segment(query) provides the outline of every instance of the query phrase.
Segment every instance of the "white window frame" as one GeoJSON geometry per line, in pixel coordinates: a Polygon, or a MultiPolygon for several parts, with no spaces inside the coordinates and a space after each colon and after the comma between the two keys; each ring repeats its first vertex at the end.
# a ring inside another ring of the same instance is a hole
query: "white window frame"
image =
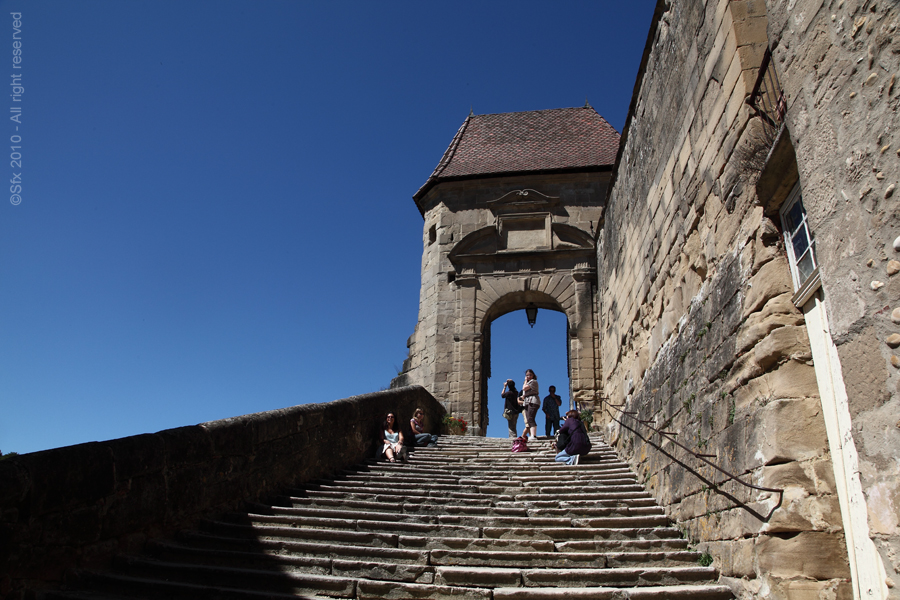
{"type": "Polygon", "coordinates": [[[816,254],[816,241],[809,224],[807,211],[802,203],[802,192],[799,182],[794,187],[779,211],[781,220],[785,245],[789,261],[791,274],[796,294],[792,299],[796,306],[802,307],[821,285],[818,258],[816,254]],[[806,237],[806,249],[802,256],[798,258],[795,254],[793,240],[798,234],[806,237]],[[789,225],[788,214],[799,203],[802,208],[800,221],[792,231],[789,225]],[[799,262],[807,256],[812,260],[812,270],[802,281],[799,269],[799,262]]]}

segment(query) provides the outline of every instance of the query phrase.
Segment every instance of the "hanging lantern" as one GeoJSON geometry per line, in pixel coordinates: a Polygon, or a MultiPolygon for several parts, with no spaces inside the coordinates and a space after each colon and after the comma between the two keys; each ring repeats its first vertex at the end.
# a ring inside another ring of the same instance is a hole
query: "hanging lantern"
{"type": "Polygon", "coordinates": [[[526,315],[529,325],[533,328],[536,322],[536,320],[538,309],[533,303],[529,303],[525,309],[526,315]]]}

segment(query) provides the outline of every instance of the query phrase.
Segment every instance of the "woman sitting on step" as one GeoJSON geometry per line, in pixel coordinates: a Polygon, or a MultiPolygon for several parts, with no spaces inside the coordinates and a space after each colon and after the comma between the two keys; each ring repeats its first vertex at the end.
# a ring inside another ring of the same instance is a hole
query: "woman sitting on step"
{"type": "Polygon", "coordinates": [[[415,445],[419,447],[424,446],[435,446],[439,436],[425,432],[425,418],[424,413],[421,408],[416,408],[413,416],[410,421],[410,426],[415,439],[415,445]]]}
{"type": "Polygon", "coordinates": [[[395,462],[398,458],[404,462],[407,462],[407,452],[404,446],[404,438],[399,426],[393,413],[388,413],[384,420],[381,436],[382,447],[381,456],[386,457],[391,463],[395,462]]]}
{"type": "Polygon", "coordinates": [[[578,412],[574,410],[569,410],[566,414],[566,418],[565,422],[559,430],[559,434],[560,438],[567,435],[568,440],[564,448],[556,455],[555,460],[558,462],[564,462],[568,465],[577,465],[581,456],[588,454],[592,446],[585,427],[578,412]]]}

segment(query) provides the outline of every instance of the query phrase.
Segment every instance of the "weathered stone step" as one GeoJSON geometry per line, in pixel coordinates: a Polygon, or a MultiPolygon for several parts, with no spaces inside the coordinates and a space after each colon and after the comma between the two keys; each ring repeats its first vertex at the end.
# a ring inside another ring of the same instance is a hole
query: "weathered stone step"
{"type": "Polygon", "coordinates": [[[351,531],[376,532],[388,534],[392,532],[400,533],[446,537],[479,537],[479,528],[450,524],[439,522],[423,523],[400,521],[367,520],[361,519],[331,519],[290,515],[249,515],[239,515],[254,526],[278,525],[301,531],[306,531],[312,529],[327,529],[345,532],[351,531]]]}
{"type": "Polygon", "coordinates": [[[675,566],[671,567],[563,569],[522,569],[483,567],[451,566],[435,568],[435,583],[441,585],[464,585],[482,587],[578,587],[676,585],[686,583],[713,582],[717,576],[713,568],[696,566],[686,567],[675,566]]]}
{"type": "Polygon", "coordinates": [[[733,598],[730,588],[723,585],[679,585],[671,586],[620,588],[618,587],[560,588],[532,587],[528,588],[497,588],[493,590],[493,600],[729,600],[733,598]]]}
{"type": "Polygon", "coordinates": [[[308,594],[276,593],[242,589],[230,589],[225,587],[197,585],[118,575],[93,573],[86,571],[73,571],[69,577],[69,586],[78,586],[92,590],[88,592],[75,589],[65,589],[42,592],[39,600],[226,600],[333,600],[333,598],[308,594]]]}
{"type": "Polygon", "coordinates": [[[652,528],[616,526],[607,528],[594,527],[570,528],[517,529],[513,528],[484,528],[482,532],[483,538],[494,539],[545,539],[556,540],[561,542],[581,540],[624,539],[662,539],[680,537],[681,533],[677,529],[669,527],[658,527],[652,528]]]}
{"type": "Polygon", "coordinates": [[[602,497],[589,500],[531,500],[526,504],[514,501],[499,501],[492,504],[489,500],[477,501],[467,501],[465,505],[439,502],[438,499],[425,498],[413,503],[384,503],[372,500],[360,500],[341,497],[286,497],[278,501],[278,506],[311,507],[329,507],[349,509],[362,509],[373,512],[411,512],[416,513],[442,511],[481,514],[482,511],[513,516],[529,510],[559,509],[572,511],[611,508],[658,508],[657,504],[645,491],[622,493],[603,493],[602,497]]]}
{"type": "Polygon", "coordinates": [[[552,552],[557,548],[567,551],[580,551],[577,546],[566,547],[565,544],[573,542],[611,542],[626,541],[638,539],[659,541],[676,539],[681,533],[671,528],[657,528],[653,529],[586,529],[544,530],[540,534],[527,530],[493,530],[482,538],[424,538],[416,536],[399,536],[398,548],[426,550],[486,550],[497,551],[513,549],[525,551],[552,552]],[[562,537],[553,537],[557,533],[562,537]]]}
{"type": "Polygon", "coordinates": [[[214,566],[168,562],[139,557],[124,556],[116,559],[116,567],[120,573],[134,577],[153,578],[192,584],[212,585],[228,587],[240,587],[282,593],[316,594],[341,598],[353,598],[356,594],[356,582],[351,578],[300,572],[295,570],[259,569],[214,566]]]}
{"type": "MultiPolygon", "coordinates": [[[[445,458],[449,453],[444,453],[427,456],[422,456],[417,452],[413,453],[408,464],[372,461],[357,469],[364,472],[390,472],[399,468],[414,469],[418,471],[442,471],[449,475],[459,473],[491,473],[490,465],[483,462],[469,463],[469,458],[489,458],[493,460],[517,456],[524,456],[523,463],[517,467],[524,469],[557,470],[577,472],[577,469],[564,469],[564,465],[555,461],[556,452],[551,452],[548,448],[538,452],[515,453],[507,452],[499,454],[464,457],[458,456],[452,463],[448,463],[445,458]],[[548,460],[535,464],[528,458],[541,455],[548,460]]],[[[600,470],[612,467],[618,467],[629,465],[613,454],[604,457],[592,451],[583,458],[591,462],[584,464],[594,470],[600,470]]],[[[350,471],[343,471],[340,475],[350,471]]]]}
{"type": "Polygon", "coordinates": [[[684,550],[688,548],[688,541],[681,538],[673,537],[671,538],[639,539],[619,539],[558,542],[555,546],[558,552],[578,552],[599,553],[625,551],[630,552],[665,550],[684,550]]]}
{"type": "Polygon", "coordinates": [[[302,573],[359,579],[363,578],[412,583],[432,583],[434,579],[434,567],[428,564],[428,559],[417,562],[397,562],[382,560],[374,553],[355,558],[351,557],[332,558],[319,555],[312,557],[301,554],[285,554],[276,552],[214,551],[169,544],[154,546],[152,554],[157,562],[148,564],[154,568],[160,564],[176,564],[182,567],[195,566],[204,567],[204,573],[214,573],[216,569],[251,569],[254,573],[269,571],[302,573]]]}
{"type": "Polygon", "coordinates": [[[488,504],[495,501],[528,500],[539,500],[551,494],[554,499],[559,501],[574,500],[602,500],[606,494],[627,492],[644,493],[643,487],[635,483],[608,483],[584,489],[568,489],[545,488],[545,492],[539,487],[525,488],[514,494],[451,492],[432,492],[413,495],[391,490],[381,490],[364,487],[354,488],[325,486],[305,491],[305,497],[321,497],[361,499],[390,502],[433,502],[438,501],[459,503],[460,500],[471,501],[482,501],[488,504]]]}
{"type": "Polygon", "coordinates": [[[382,510],[364,510],[362,506],[346,507],[339,505],[331,507],[303,506],[288,507],[253,504],[247,506],[252,513],[263,515],[293,515],[322,518],[360,518],[370,520],[421,522],[451,522],[468,517],[552,518],[582,518],[624,516],[662,516],[665,512],[659,507],[654,505],[646,506],[575,507],[567,508],[556,505],[552,508],[535,508],[520,506],[512,506],[504,508],[481,506],[470,507],[462,506],[449,506],[431,507],[416,505],[413,510],[393,510],[389,512],[382,510]]]}
{"type": "MultiPolygon", "coordinates": [[[[482,537],[430,537],[377,533],[320,529],[307,529],[254,525],[240,525],[208,520],[204,525],[212,532],[221,536],[248,539],[259,541],[320,543],[348,546],[367,545],[374,548],[484,550],[501,550],[511,548],[544,552],[553,552],[554,545],[550,535],[539,536],[515,535],[512,530],[500,529],[492,530],[494,535],[482,537]]],[[[627,539],[635,531],[622,529],[618,537],[614,530],[598,530],[595,538],[583,533],[573,539],[627,539]]],[[[663,539],[670,534],[659,527],[659,534],[653,534],[654,529],[642,534],[649,539],[663,539]]],[[[572,528],[563,531],[577,531],[572,528]]],[[[585,532],[594,530],[580,530],[585,532]]]]}
{"type": "Polygon", "coordinates": [[[644,566],[693,566],[697,564],[699,554],[693,551],[677,550],[596,553],[592,552],[559,552],[545,553],[523,552],[481,551],[457,551],[431,550],[430,555],[430,564],[437,566],[535,567],[552,568],[592,568],[597,569],[633,566],[637,564],[644,566]]]}
{"type": "MultiPolygon", "coordinates": [[[[221,584],[200,584],[180,581],[106,573],[95,573],[88,571],[77,571],[70,574],[70,584],[90,589],[101,596],[87,596],[91,598],[141,599],[191,600],[195,599],[210,600],[325,600],[336,598],[352,598],[355,596],[330,593],[326,596],[318,594],[285,584],[281,590],[264,590],[242,587],[231,587],[221,584]]],[[[77,596],[67,596],[63,590],[51,596],[45,595],[46,600],[63,600],[77,596]]],[[[345,582],[355,586],[356,582],[345,582]]]]}
{"type": "Polygon", "coordinates": [[[241,514],[231,516],[229,520],[264,526],[269,525],[289,526],[298,529],[335,529],[345,531],[385,532],[410,533],[446,537],[478,537],[481,529],[500,529],[527,528],[535,530],[569,528],[646,528],[667,526],[670,522],[665,515],[654,515],[619,517],[600,517],[575,519],[560,517],[496,517],[441,515],[433,517],[422,517],[416,522],[405,520],[369,520],[362,518],[327,518],[320,516],[306,516],[294,514],[276,514],[270,515],[241,514]]]}
{"type": "Polygon", "coordinates": [[[261,525],[227,523],[219,521],[207,521],[200,524],[204,530],[222,535],[237,537],[246,537],[282,540],[294,540],[326,542],[335,544],[358,545],[367,545],[375,547],[397,547],[399,535],[395,534],[374,533],[355,531],[343,531],[331,529],[299,529],[288,527],[265,526],[261,525]]]}
{"type": "Polygon", "coordinates": [[[263,539],[252,537],[234,537],[197,532],[181,532],[178,537],[182,545],[169,544],[169,548],[176,547],[201,551],[221,549],[247,553],[262,552],[285,554],[298,554],[325,558],[369,560],[407,564],[428,564],[428,551],[379,546],[359,546],[326,542],[313,542],[289,540],[263,539]]]}
{"type": "Polygon", "coordinates": [[[457,486],[483,486],[490,485],[503,486],[520,485],[530,482],[546,482],[550,483],[569,482],[590,482],[599,479],[607,479],[626,476],[635,478],[634,474],[626,467],[616,466],[602,469],[581,470],[577,473],[569,473],[559,470],[532,471],[519,474],[500,475],[496,473],[477,478],[469,474],[450,475],[415,471],[412,467],[404,472],[403,483],[397,483],[395,474],[385,471],[369,471],[347,474],[335,480],[331,484],[359,485],[359,482],[411,486],[425,485],[434,486],[438,485],[457,486]]]}

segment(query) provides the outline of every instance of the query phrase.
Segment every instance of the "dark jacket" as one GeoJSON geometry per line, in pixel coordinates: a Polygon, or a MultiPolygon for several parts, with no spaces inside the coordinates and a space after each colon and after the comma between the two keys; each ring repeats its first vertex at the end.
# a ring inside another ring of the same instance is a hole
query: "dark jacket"
{"type": "Polygon", "coordinates": [[[560,429],[560,433],[564,432],[570,435],[569,441],[565,448],[565,452],[570,456],[587,454],[593,446],[588,438],[586,430],[581,420],[574,417],[568,417],[560,429]]]}
{"type": "Polygon", "coordinates": [[[542,411],[547,415],[547,419],[558,421],[560,418],[559,409],[561,402],[560,396],[555,394],[550,394],[543,399],[542,411]]]}
{"type": "Polygon", "coordinates": [[[510,388],[507,392],[501,394],[505,401],[505,409],[509,410],[511,414],[518,414],[522,412],[523,408],[519,405],[517,400],[520,393],[515,388],[510,388]]]}

